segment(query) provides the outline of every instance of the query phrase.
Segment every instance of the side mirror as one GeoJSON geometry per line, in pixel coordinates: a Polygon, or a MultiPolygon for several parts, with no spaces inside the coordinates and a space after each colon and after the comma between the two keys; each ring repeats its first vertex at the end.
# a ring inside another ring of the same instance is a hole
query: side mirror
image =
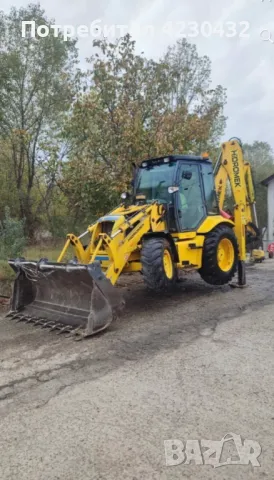
{"type": "Polygon", "coordinates": [[[182,178],[188,180],[190,180],[192,177],[192,172],[190,171],[184,170],[182,173],[182,178]]]}

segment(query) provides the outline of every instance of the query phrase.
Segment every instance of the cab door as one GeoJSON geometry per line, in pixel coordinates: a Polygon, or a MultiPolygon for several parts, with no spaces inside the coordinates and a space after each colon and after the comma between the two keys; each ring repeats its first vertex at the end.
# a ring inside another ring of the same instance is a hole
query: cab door
{"type": "Polygon", "coordinates": [[[207,215],[206,210],[202,180],[201,168],[199,164],[183,162],[178,171],[179,176],[178,180],[179,188],[177,195],[176,207],[177,213],[177,219],[179,227],[179,231],[196,231],[198,227],[207,215]]]}

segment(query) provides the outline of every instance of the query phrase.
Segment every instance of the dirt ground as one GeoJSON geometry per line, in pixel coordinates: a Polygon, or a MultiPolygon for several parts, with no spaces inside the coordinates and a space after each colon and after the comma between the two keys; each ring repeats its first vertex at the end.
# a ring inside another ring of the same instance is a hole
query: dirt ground
{"type": "Polygon", "coordinates": [[[226,287],[212,287],[203,283],[196,274],[188,275],[171,296],[150,296],[137,276],[137,284],[131,283],[123,288],[127,303],[125,313],[104,333],[79,343],[35,327],[1,318],[0,324],[0,478],[4,480],[78,480],[223,479],[274,479],[274,285],[274,261],[267,260],[264,264],[248,268],[249,287],[243,290],[226,287]],[[251,465],[228,465],[213,469],[211,465],[182,464],[175,466],[166,466],[164,440],[175,439],[183,441],[208,439],[218,441],[231,432],[260,443],[262,450],[258,467],[251,465]]]}

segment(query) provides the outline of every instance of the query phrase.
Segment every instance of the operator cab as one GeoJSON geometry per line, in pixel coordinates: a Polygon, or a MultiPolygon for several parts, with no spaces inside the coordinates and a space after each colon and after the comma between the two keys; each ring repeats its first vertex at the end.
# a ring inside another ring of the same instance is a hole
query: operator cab
{"type": "Polygon", "coordinates": [[[156,201],[166,205],[167,213],[167,219],[170,231],[177,231],[196,230],[205,218],[209,215],[215,215],[219,214],[219,210],[215,188],[212,163],[207,156],[177,155],[169,156],[151,159],[143,161],[139,167],[134,190],[135,202],[139,204],[147,204],[156,201]]]}

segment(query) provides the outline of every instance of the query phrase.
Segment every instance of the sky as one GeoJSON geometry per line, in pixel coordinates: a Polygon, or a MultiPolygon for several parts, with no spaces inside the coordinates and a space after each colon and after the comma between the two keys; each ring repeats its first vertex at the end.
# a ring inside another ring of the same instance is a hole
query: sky
{"type": "MultiPolygon", "coordinates": [[[[158,58],[164,53],[168,46],[185,35],[188,41],[197,45],[199,55],[208,55],[212,62],[212,87],[220,84],[227,89],[227,103],[224,114],[228,117],[224,140],[234,136],[240,137],[243,142],[251,143],[256,140],[269,142],[274,150],[274,1],[262,0],[111,0],[41,0],[40,4],[45,10],[48,17],[54,19],[53,23],[63,25],[72,25],[75,29],[80,25],[90,26],[92,22],[98,20],[97,24],[106,35],[108,30],[110,39],[122,32],[130,31],[136,41],[137,52],[143,51],[147,57],[158,58]],[[109,28],[116,24],[114,32],[109,28]],[[151,26],[146,32],[146,25],[151,26]]],[[[85,66],[85,58],[92,54],[93,34],[80,39],[78,44],[81,66],[85,66]]],[[[11,6],[26,6],[30,0],[1,0],[0,8],[7,13],[11,6]]],[[[96,36],[100,30],[94,30],[96,36]]]]}

